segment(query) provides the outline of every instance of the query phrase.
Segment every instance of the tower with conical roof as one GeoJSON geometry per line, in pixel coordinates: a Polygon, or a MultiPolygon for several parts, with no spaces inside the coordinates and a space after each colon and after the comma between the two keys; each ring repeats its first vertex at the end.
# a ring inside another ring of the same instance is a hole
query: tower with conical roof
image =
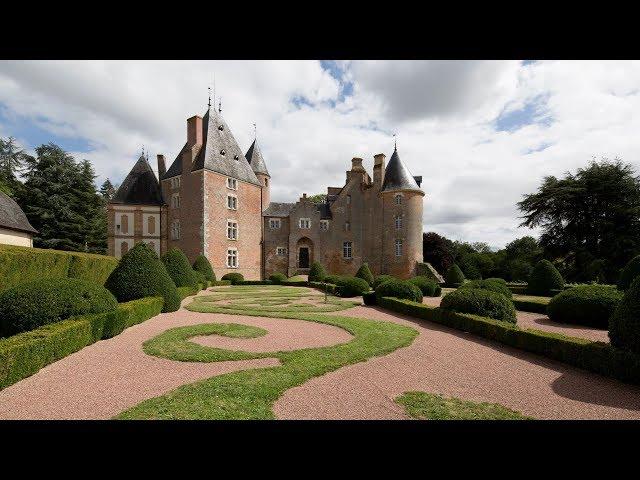
{"type": "Polygon", "coordinates": [[[263,211],[267,209],[270,203],[270,180],[271,178],[256,138],[255,138],[245,155],[245,156],[262,187],[262,209],[263,211]]]}

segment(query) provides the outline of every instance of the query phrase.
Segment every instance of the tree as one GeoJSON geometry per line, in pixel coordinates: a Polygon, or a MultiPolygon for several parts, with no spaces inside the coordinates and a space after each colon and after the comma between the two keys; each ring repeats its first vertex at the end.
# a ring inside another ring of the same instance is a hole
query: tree
{"type": "Polygon", "coordinates": [[[100,188],[100,193],[102,196],[107,202],[113,199],[117,190],[116,186],[113,185],[108,178],[103,182],[103,183],[101,187],[100,188]]]}
{"type": "Polygon", "coordinates": [[[427,233],[423,233],[423,261],[431,264],[439,273],[444,274],[454,262],[454,257],[452,245],[452,242],[434,232],[429,232],[427,233]]]}
{"type": "Polygon", "coordinates": [[[544,250],[544,256],[558,261],[565,277],[573,281],[594,280],[589,276],[598,275],[608,282],[614,282],[625,263],[640,251],[640,178],[635,176],[633,168],[617,159],[611,162],[604,159],[600,162],[593,161],[585,168],[578,169],[575,174],[567,172],[564,178],[558,179],[553,176],[546,177],[536,193],[526,195],[517,205],[523,214],[522,226],[543,228],[540,243],[544,250]]]}
{"type": "Polygon", "coordinates": [[[317,194],[309,196],[308,199],[313,202],[316,203],[325,203],[327,195],[320,193],[322,194],[317,194]]]}
{"type": "Polygon", "coordinates": [[[6,140],[0,138],[0,190],[6,194],[13,197],[17,196],[18,192],[22,186],[21,182],[17,178],[28,156],[23,150],[18,148],[13,137],[10,137],[6,140]]]}

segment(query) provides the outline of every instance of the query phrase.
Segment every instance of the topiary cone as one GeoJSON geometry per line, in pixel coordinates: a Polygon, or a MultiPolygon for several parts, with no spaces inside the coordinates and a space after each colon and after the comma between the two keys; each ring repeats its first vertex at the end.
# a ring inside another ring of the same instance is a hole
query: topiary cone
{"type": "Polygon", "coordinates": [[[309,272],[308,279],[309,281],[318,282],[323,282],[327,275],[325,270],[321,263],[315,260],[311,265],[309,272]]]}
{"type": "Polygon", "coordinates": [[[625,293],[620,303],[614,312],[609,322],[609,336],[611,345],[617,348],[640,354],[640,277],[636,277],[631,284],[625,293]]]}
{"type": "Polygon", "coordinates": [[[194,273],[192,268],[185,254],[179,248],[171,248],[163,255],[162,260],[171,278],[177,287],[190,287],[195,288],[198,283],[198,279],[194,273]]]}
{"type": "Polygon", "coordinates": [[[464,283],[465,277],[462,271],[457,264],[453,263],[447,271],[445,279],[447,285],[451,285],[460,283],[464,283]]]}
{"type": "Polygon", "coordinates": [[[216,277],[211,265],[207,257],[203,255],[199,255],[195,260],[193,264],[193,270],[197,271],[204,275],[205,279],[213,282],[216,281],[216,277]]]}
{"type": "Polygon", "coordinates": [[[355,276],[364,280],[371,286],[373,285],[374,281],[374,277],[368,266],[368,263],[363,263],[361,267],[358,270],[355,276]]]}
{"type": "Polygon", "coordinates": [[[540,260],[535,266],[530,276],[528,284],[528,294],[550,296],[551,290],[556,289],[562,290],[564,287],[564,280],[561,274],[551,262],[547,260],[540,260]]]}

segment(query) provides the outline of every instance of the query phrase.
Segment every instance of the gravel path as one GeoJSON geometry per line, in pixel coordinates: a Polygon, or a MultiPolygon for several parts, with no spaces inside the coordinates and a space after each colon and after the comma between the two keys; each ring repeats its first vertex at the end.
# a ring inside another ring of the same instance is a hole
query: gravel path
{"type": "Polygon", "coordinates": [[[433,323],[388,313],[376,308],[360,306],[339,313],[369,319],[391,321],[416,328],[420,333],[413,344],[385,356],[342,368],[287,391],[275,404],[274,411],[278,418],[289,419],[398,419],[407,418],[402,408],[392,400],[406,391],[417,390],[457,397],[467,400],[498,403],[538,419],[640,419],[640,387],[633,386],[550,360],[433,323]]]}
{"type": "MultiPolygon", "coordinates": [[[[584,338],[595,341],[599,341],[609,343],[608,331],[584,326],[561,323],[551,321],[547,315],[537,313],[517,311],[517,325],[523,328],[529,328],[563,334],[569,336],[584,338]]],[[[439,306],[443,297],[423,297],[423,303],[434,306],[439,306]]]]}

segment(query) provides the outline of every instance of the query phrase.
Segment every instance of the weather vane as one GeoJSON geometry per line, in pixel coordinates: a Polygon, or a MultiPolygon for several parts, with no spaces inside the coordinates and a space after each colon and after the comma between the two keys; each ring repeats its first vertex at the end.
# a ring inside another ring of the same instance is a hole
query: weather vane
{"type": "Polygon", "coordinates": [[[393,134],[394,140],[394,149],[397,149],[397,134],[395,133],[393,134]]]}
{"type": "Polygon", "coordinates": [[[256,123],[253,123],[254,129],[254,138],[257,138],[257,127],[256,123]]]}
{"type": "Polygon", "coordinates": [[[211,86],[209,86],[208,89],[208,94],[209,92],[208,99],[208,106],[210,109],[211,103],[211,86]]]}

